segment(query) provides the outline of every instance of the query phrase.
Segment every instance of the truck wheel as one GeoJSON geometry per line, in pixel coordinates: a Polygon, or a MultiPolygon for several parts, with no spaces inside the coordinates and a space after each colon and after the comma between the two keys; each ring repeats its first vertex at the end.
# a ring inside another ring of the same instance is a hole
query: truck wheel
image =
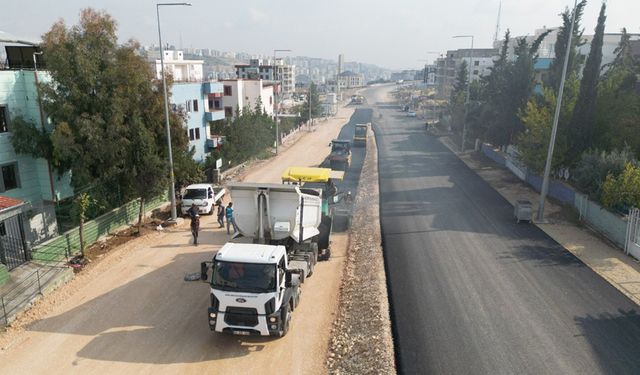
{"type": "Polygon", "coordinates": [[[286,308],[287,309],[283,310],[282,321],[283,321],[281,330],[277,333],[279,337],[284,337],[288,332],[290,326],[291,314],[291,307],[290,303],[287,303],[286,308]]]}

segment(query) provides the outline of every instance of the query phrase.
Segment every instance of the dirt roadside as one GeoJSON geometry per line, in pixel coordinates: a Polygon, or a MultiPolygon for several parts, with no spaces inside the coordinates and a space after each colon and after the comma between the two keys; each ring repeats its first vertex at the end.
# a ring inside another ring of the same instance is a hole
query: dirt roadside
{"type": "Polygon", "coordinates": [[[347,259],[340,291],[341,295],[339,313],[332,329],[332,336],[327,363],[330,374],[395,374],[395,360],[386,282],[379,218],[379,193],[376,144],[371,132],[369,132],[366,156],[360,179],[360,186],[356,199],[349,242],[347,259]]]}
{"type": "MultiPolygon", "coordinates": [[[[202,218],[201,246],[191,246],[187,225],[156,232],[134,239],[104,255],[102,259],[63,287],[43,298],[0,338],[0,373],[80,373],[85,374],[124,373],[199,373],[215,371],[239,374],[278,374],[285,373],[324,374],[332,324],[335,318],[340,283],[348,239],[346,234],[334,235],[332,245],[332,260],[318,264],[314,274],[305,284],[301,304],[294,315],[290,333],[284,339],[242,338],[213,334],[207,328],[205,315],[208,302],[208,284],[183,281],[184,274],[196,271],[200,261],[208,260],[230,237],[215,224],[215,216],[202,218]]],[[[245,181],[279,182],[282,171],[290,165],[308,166],[317,165],[328,152],[328,143],[348,120],[353,110],[346,107],[337,117],[319,125],[317,131],[302,135],[276,157],[247,169],[245,181]]]]}

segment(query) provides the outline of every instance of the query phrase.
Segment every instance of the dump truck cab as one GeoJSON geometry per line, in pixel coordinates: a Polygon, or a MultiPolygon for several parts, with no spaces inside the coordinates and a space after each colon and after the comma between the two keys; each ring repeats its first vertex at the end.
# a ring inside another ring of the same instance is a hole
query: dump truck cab
{"type": "Polygon", "coordinates": [[[329,160],[331,169],[335,170],[339,170],[346,171],[350,165],[351,161],[351,141],[343,139],[334,139],[331,143],[331,152],[329,156],[329,160]]]}
{"type": "Polygon", "coordinates": [[[217,252],[212,261],[201,263],[201,280],[208,280],[208,264],[211,264],[212,273],[210,284],[211,305],[208,309],[209,328],[213,331],[241,335],[284,336],[289,329],[292,312],[299,304],[301,282],[299,270],[291,269],[285,246],[227,243],[217,252]]]}

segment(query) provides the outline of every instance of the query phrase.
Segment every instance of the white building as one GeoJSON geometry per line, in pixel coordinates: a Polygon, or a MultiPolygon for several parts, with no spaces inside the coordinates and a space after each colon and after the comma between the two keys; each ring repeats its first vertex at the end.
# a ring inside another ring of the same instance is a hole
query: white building
{"type": "Polygon", "coordinates": [[[236,79],[232,80],[222,80],[223,90],[222,103],[225,113],[225,118],[232,118],[238,115],[237,110],[241,110],[246,107],[254,109],[259,100],[261,102],[263,111],[270,116],[274,116],[274,83],[258,79],[236,79]]]}
{"type": "MultiPolygon", "coordinates": [[[[175,82],[203,82],[203,60],[184,60],[183,51],[165,50],[164,53],[164,66],[167,73],[172,75],[175,82]]],[[[161,59],[155,59],[156,78],[160,79],[162,78],[161,71],[161,59]]]]}
{"type": "Polygon", "coordinates": [[[340,89],[356,88],[365,86],[364,75],[362,74],[355,73],[351,71],[346,71],[338,74],[338,82],[340,89]]]}
{"type": "Polygon", "coordinates": [[[336,93],[330,93],[326,94],[325,99],[322,105],[323,109],[323,112],[325,116],[332,116],[336,114],[337,112],[337,97],[336,93]]]}
{"type": "Polygon", "coordinates": [[[282,86],[282,93],[288,96],[295,92],[295,65],[286,65],[283,59],[269,60],[271,59],[251,59],[249,64],[240,64],[235,66],[236,70],[236,75],[238,79],[258,79],[281,82],[282,86]]]}

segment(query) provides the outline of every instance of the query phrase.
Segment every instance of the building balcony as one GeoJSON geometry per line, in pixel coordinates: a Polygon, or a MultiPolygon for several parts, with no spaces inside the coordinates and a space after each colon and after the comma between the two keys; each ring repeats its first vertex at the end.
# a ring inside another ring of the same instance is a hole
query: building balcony
{"type": "Polygon", "coordinates": [[[216,110],[205,112],[205,121],[210,122],[221,120],[224,120],[225,116],[225,114],[224,110],[220,109],[216,110]]]}
{"type": "Polygon", "coordinates": [[[220,82],[204,82],[203,87],[204,92],[206,95],[211,94],[218,94],[222,95],[223,91],[223,84],[220,82]]]}

